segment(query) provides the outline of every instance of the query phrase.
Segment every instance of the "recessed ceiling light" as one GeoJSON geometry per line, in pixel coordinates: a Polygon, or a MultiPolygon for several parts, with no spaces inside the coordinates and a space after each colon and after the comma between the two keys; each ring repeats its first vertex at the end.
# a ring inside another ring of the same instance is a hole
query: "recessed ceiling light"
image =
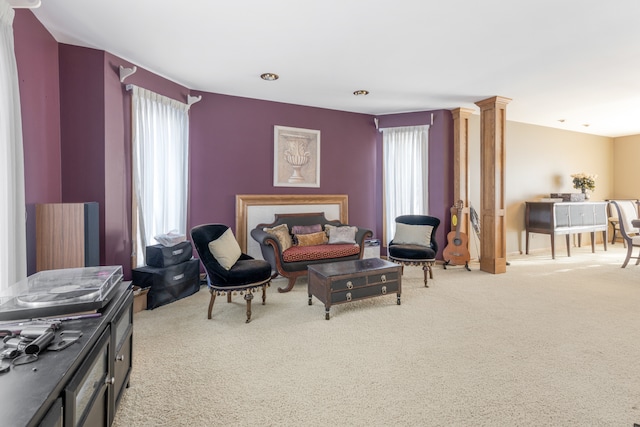
{"type": "Polygon", "coordinates": [[[357,90],[352,93],[356,96],[364,95],[368,95],[369,93],[369,91],[367,90],[357,90]]]}
{"type": "Polygon", "coordinates": [[[587,124],[583,124],[584,127],[588,127],[591,125],[587,124]]]}
{"type": "Polygon", "coordinates": [[[259,76],[264,80],[269,81],[274,81],[279,79],[279,77],[277,74],[273,73],[264,73],[259,76]]]}

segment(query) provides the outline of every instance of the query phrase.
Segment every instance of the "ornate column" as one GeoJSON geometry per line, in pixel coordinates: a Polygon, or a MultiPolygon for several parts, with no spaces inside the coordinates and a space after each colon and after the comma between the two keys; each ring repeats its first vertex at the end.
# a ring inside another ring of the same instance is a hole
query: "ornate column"
{"type": "Polygon", "coordinates": [[[481,109],[481,194],[480,219],[481,228],[480,245],[480,270],[496,274],[506,272],[506,227],[505,182],[506,155],[505,148],[506,137],[505,133],[506,125],[506,106],[512,99],[496,96],[475,103],[481,109]]]}
{"type": "Polygon", "coordinates": [[[460,231],[464,233],[470,238],[469,207],[470,196],[469,191],[469,162],[468,158],[469,144],[469,117],[475,110],[462,107],[452,110],[454,138],[454,203],[461,199],[463,203],[462,217],[459,218],[460,224],[460,231]]]}

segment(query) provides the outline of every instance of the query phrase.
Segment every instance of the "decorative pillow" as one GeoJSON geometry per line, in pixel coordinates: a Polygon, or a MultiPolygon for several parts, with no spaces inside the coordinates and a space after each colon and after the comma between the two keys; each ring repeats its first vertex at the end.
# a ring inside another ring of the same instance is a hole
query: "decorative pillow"
{"type": "Polygon", "coordinates": [[[277,226],[272,228],[263,228],[263,232],[264,231],[275,236],[278,240],[283,251],[289,248],[293,245],[291,236],[289,232],[287,224],[281,224],[277,226]]]}
{"type": "Polygon", "coordinates": [[[315,233],[305,234],[299,234],[295,236],[297,239],[299,246],[308,246],[321,245],[327,243],[327,238],[324,232],[320,231],[315,233]]]}
{"type": "Polygon", "coordinates": [[[330,231],[338,227],[330,224],[325,224],[324,226],[325,232],[328,238],[330,235],[330,231]]]}
{"type": "Polygon", "coordinates": [[[229,227],[219,238],[213,241],[209,242],[208,247],[214,257],[222,267],[228,270],[238,261],[242,253],[238,243],[233,234],[232,230],[229,227]]]}
{"type": "Polygon", "coordinates": [[[356,244],[355,237],[358,229],[354,226],[343,226],[341,227],[335,227],[331,228],[329,238],[329,244],[344,244],[349,243],[356,244]]]}
{"type": "Polygon", "coordinates": [[[429,225],[412,225],[401,223],[396,223],[396,229],[393,241],[394,244],[412,244],[426,246],[430,246],[431,242],[431,237],[433,226],[429,225]]]}
{"type": "Polygon", "coordinates": [[[292,228],[291,233],[295,235],[309,234],[319,232],[323,231],[322,230],[322,226],[319,224],[315,224],[313,225],[294,225],[292,228]]]}

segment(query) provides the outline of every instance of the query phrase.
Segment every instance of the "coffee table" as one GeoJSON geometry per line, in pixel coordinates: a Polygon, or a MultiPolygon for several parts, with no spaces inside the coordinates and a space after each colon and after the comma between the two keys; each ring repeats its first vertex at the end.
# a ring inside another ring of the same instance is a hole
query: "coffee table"
{"type": "Polygon", "coordinates": [[[401,305],[401,266],[397,264],[378,258],[333,262],[308,266],[308,304],[312,305],[313,295],[325,304],[325,319],[330,320],[330,307],[334,304],[340,304],[363,299],[395,293],[397,294],[397,304],[401,305]]]}

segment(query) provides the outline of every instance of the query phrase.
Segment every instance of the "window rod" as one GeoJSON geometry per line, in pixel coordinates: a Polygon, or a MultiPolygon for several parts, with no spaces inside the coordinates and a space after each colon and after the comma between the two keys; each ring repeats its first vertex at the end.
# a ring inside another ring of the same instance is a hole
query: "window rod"
{"type": "MultiPolygon", "coordinates": [[[[194,104],[202,100],[202,95],[194,96],[187,94],[187,101],[186,103],[189,107],[194,104]]],[[[125,87],[126,91],[131,91],[134,87],[136,85],[131,84],[127,84],[125,87]]]]}
{"type": "MultiPolygon", "coordinates": [[[[380,124],[380,120],[378,117],[374,117],[373,119],[376,130],[380,132],[384,129],[392,128],[397,127],[407,127],[408,125],[397,126],[381,127],[380,124]]],[[[426,125],[433,126],[434,120],[434,114],[430,112],[430,121],[427,123],[422,124],[418,125],[409,125],[412,126],[424,126],[426,125]]]]}

